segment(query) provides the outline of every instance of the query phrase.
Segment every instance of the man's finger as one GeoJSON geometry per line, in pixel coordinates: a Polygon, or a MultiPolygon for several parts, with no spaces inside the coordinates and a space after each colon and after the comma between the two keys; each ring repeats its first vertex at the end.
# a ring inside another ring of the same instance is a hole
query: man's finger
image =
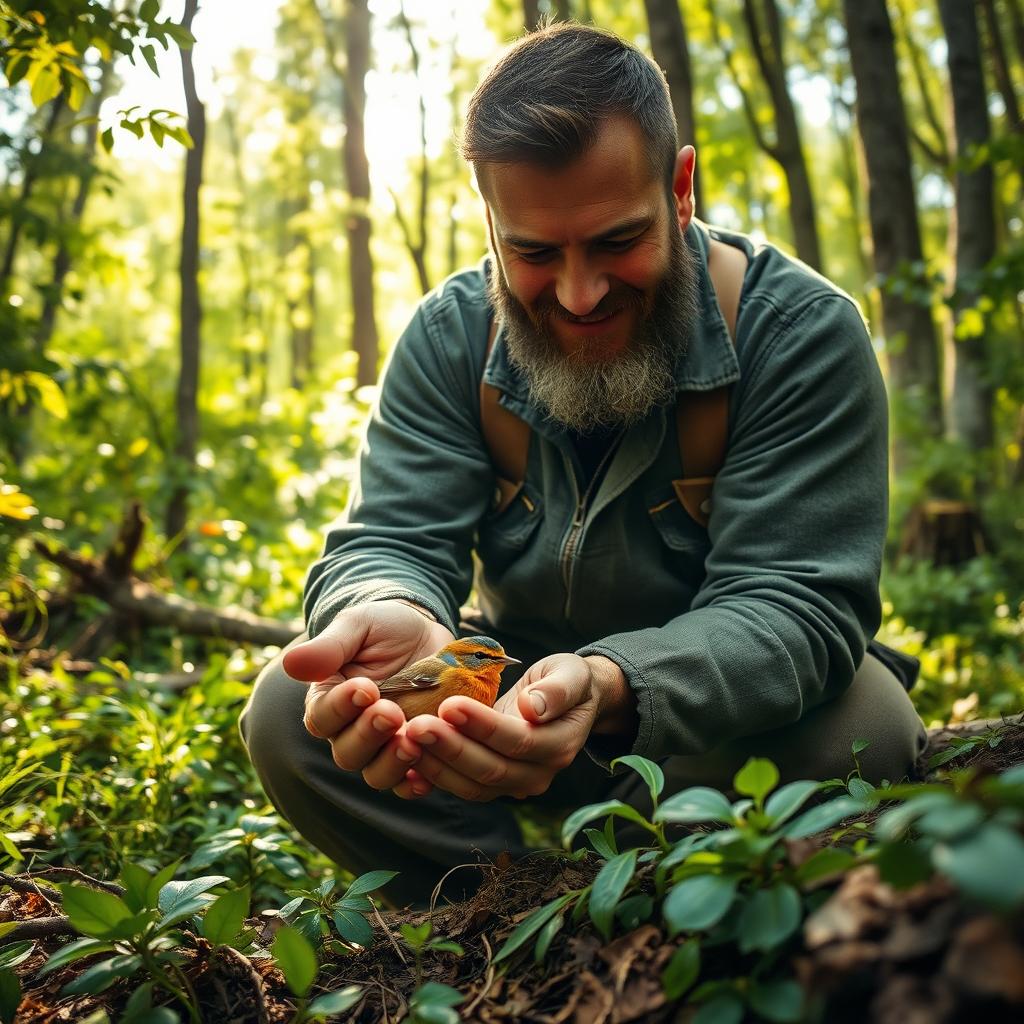
{"type": "Polygon", "coordinates": [[[368,707],[379,699],[379,691],[374,683],[364,677],[339,683],[337,676],[323,682],[313,683],[308,689],[305,700],[304,724],[309,732],[317,738],[329,739],[353,722],[368,707]]]}
{"type": "Polygon", "coordinates": [[[421,750],[407,738],[403,730],[393,736],[363,770],[363,778],[371,788],[379,790],[393,789],[404,779],[412,764],[420,760],[421,750]]]}
{"type": "Polygon", "coordinates": [[[398,731],[406,723],[400,707],[392,701],[379,700],[360,714],[358,718],[330,740],[335,762],[342,770],[361,771],[370,763],[380,750],[398,731]]]}
{"type": "Polygon", "coordinates": [[[577,674],[553,673],[548,676],[522,687],[517,694],[517,708],[521,716],[529,722],[548,722],[557,719],[590,697],[588,679],[580,678],[577,674]]]}
{"type": "Polygon", "coordinates": [[[288,650],[283,657],[282,664],[286,673],[294,679],[309,682],[324,680],[354,659],[365,643],[369,626],[369,618],[358,608],[342,610],[319,635],[288,650]]]}
{"type": "Polygon", "coordinates": [[[518,791],[524,786],[524,767],[522,763],[497,753],[493,748],[468,737],[444,721],[429,715],[416,716],[407,729],[408,737],[425,751],[418,766],[419,772],[438,785],[470,800],[481,800],[483,791],[498,788],[503,792],[518,791]],[[480,791],[467,795],[449,787],[446,776],[437,779],[429,770],[435,759],[442,762],[450,769],[477,786],[480,791]]]}

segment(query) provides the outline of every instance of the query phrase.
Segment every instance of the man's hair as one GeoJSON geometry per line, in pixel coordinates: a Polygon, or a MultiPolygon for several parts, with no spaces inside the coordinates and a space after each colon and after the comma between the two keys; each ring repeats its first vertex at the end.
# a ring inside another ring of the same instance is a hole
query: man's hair
{"type": "Polygon", "coordinates": [[[462,156],[474,164],[530,161],[553,169],[563,167],[584,154],[594,142],[604,120],[622,114],[632,119],[642,131],[653,174],[664,181],[667,192],[671,194],[677,148],[677,131],[666,80],[657,65],[639,50],[610,32],[584,25],[559,23],[532,33],[515,42],[488,72],[470,99],[461,145],[462,156]]]}

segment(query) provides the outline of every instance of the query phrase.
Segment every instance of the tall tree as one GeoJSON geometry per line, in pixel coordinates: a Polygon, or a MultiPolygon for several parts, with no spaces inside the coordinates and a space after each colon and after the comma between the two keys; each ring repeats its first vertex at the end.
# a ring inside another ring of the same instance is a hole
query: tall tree
{"type": "MultiPolygon", "coordinates": [[[[843,0],[851,64],[857,84],[857,119],[867,171],[869,214],[876,272],[885,277],[922,263],[922,248],[911,166],[906,118],[900,92],[893,33],[885,0],[843,0]]],[[[906,290],[883,288],[881,300],[891,382],[895,394],[912,399],[921,410],[924,430],[936,437],[941,433],[941,400],[939,366],[935,329],[930,309],[909,297],[906,290]]],[[[898,437],[895,451],[897,472],[906,465],[908,453],[898,437]]]]}
{"type": "Polygon", "coordinates": [[[342,163],[349,204],[345,219],[348,248],[349,285],[353,312],[351,346],[358,356],[357,381],[359,385],[373,384],[376,380],[379,348],[379,339],[375,314],[374,267],[371,249],[370,190],[369,166],[365,145],[365,80],[371,64],[371,16],[367,0],[345,0],[341,31],[345,44],[344,63],[335,44],[335,29],[317,0],[311,0],[324,26],[324,34],[331,62],[341,82],[344,131],[342,147],[342,163]]]}
{"type": "MultiPolygon", "coordinates": [[[[645,5],[652,51],[655,59],[665,72],[681,144],[696,144],[696,133],[693,100],[693,80],[686,27],[678,0],[645,0],[645,5]]],[[[699,170],[694,179],[695,211],[698,217],[704,218],[701,176],[699,170]]]]}
{"type": "Polygon", "coordinates": [[[981,0],[981,7],[984,15],[987,38],[987,48],[998,89],[1003,100],[1008,129],[1019,134],[1024,133],[1024,128],[1010,70],[994,0],[981,0]]]}
{"type": "Polygon", "coordinates": [[[953,435],[975,451],[993,444],[993,387],[988,375],[988,343],[983,319],[976,314],[966,321],[963,313],[976,305],[980,295],[979,274],[995,254],[996,234],[992,164],[987,160],[969,162],[971,152],[989,141],[989,118],[975,5],[958,0],[939,0],[939,10],[946,38],[957,150],[955,229],[956,275],[953,302],[956,318],[956,341],[952,347],[955,361],[953,392],[951,402],[951,427],[953,435]]]}
{"type": "Polygon", "coordinates": [[[419,122],[419,164],[415,229],[404,214],[399,197],[395,191],[391,190],[396,218],[405,244],[415,268],[421,292],[425,295],[431,287],[426,259],[428,243],[428,209],[431,180],[427,151],[426,120],[426,108],[420,68],[420,53],[405,9],[404,2],[400,2],[398,20],[410,51],[412,68],[417,87],[419,122]]]}
{"type": "Polygon", "coordinates": [[[751,48],[771,101],[773,120],[770,139],[757,114],[754,103],[736,65],[734,44],[723,35],[713,0],[707,0],[714,35],[724,54],[727,66],[741,95],[744,110],[758,146],[780,166],[786,179],[789,193],[789,215],[797,254],[804,262],[818,270],[823,269],[816,219],[815,205],[795,107],[787,85],[783,35],[780,14],[775,0],[743,0],[743,16],[751,48]]]}
{"type": "MultiPolygon", "coordinates": [[[[206,130],[205,109],[197,94],[191,48],[178,44],[187,109],[187,126],[193,145],[186,153],[182,206],[183,212],[179,269],[180,287],[180,367],[176,393],[176,436],[173,450],[177,482],[172,492],[165,516],[165,534],[169,539],[181,536],[184,547],[190,487],[185,481],[194,470],[199,429],[198,396],[200,369],[200,332],[202,311],[198,280],[200,220],[199,197],[206,130]]],[[[186,0],[181,26],[189,31],[198,7],[198,0],[186,0]]]]}

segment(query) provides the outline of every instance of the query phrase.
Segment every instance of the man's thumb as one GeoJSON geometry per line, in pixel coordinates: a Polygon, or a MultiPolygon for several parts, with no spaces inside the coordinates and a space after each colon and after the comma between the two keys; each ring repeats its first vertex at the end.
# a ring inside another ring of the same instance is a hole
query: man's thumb
{"type": "Polygon", "coordinates": [[[346,616],[343,611],[319,635],[288,650],[283,657],[282,664],[286,673],[294,679],[307,682],[319,682],[327,679],[352,660],[364,642],[365,627],[357,616],[346,616]]]}
{"type": "Polygon", "coordinates": [[[573,674],[554,673],[550,676],[545,677],[529,684],[520,691],[517,701],[520,713],[526,720],[538,723],[552,720],[561,716],[587,698],[585,680],[575,678],[573,674]]]}

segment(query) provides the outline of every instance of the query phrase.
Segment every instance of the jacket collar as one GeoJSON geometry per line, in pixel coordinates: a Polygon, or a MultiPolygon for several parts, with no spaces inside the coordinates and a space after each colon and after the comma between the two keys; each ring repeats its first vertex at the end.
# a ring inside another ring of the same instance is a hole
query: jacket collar
{"type": "MultiPolygon", "coordinates": [[[[675,369],[676,391],[708,391],[739,380],[738,361],[708,273],[709,235],[706,226],[695,220],[687,228],[684,238],[697,262],[697,299],[700,312],[691,338],[675,369]]],[[[523,376],[510,362],[504,336],[504,327],[500,323],[484,371],[483,381],[502,391],[501,404],[520,417],[541,433],[550,436],[561,434],[562,430],[545,417],[543,411],[530,401],[528,386],[523,376]]],[[[486,257],[483,269],[486,276],[493,272],[491,257],[486,257]]]]}

